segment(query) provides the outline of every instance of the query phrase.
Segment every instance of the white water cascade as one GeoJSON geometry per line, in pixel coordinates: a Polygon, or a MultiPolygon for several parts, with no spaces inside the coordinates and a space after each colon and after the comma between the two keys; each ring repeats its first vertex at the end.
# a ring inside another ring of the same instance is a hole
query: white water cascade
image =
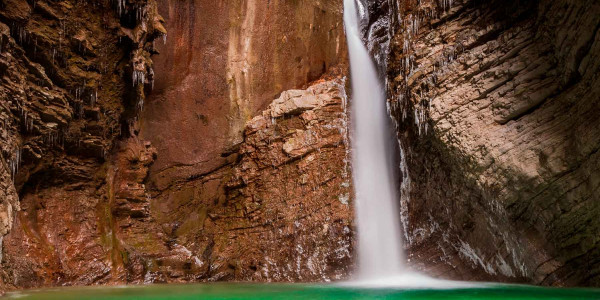
{"type": "MultiPolygon", "coordinates": [[[[394,182],[393,162],[390,155],[392,144],[390,120],[387,113],[385,91],[379,79],[374,63],[360,37],[358,13],[355,0],[344,0],[344,18],[350,61],[352,92],[352,156],[353,178],[356,195],[356,209],[358,236],[358,269],[357,280],[348,284],[355,286],[380,287],[442,288],[472,287],[477,285],[472,283],[438,280],[411,271],[405,266],[402,247],[397,192],[394,182]]],[[[365,8],[361,6],[361,15],[365,8]]]]}
{"type": "Polygon", "coordinates": [[[360,37],[358,14],[355,0],[344,0],[344,17],[350,60],[352,82],[352,122],[353,126],[352,147],[353,176],[356,195],[356,208],[358,235],[358,280],[369,280],[396,277],[402,272],[403,259],[399,215],[397,207],[397,193],[395,188],[390,151],[389,118],[387,114],[385,93],[372,60],[360,37]]]}

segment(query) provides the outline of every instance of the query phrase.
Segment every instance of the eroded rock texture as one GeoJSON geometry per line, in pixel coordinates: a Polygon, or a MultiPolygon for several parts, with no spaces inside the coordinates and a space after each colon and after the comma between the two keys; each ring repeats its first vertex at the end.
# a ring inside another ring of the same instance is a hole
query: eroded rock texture
{"type": "Polygon", "coordinates": [[[352,214],[349,202],[351,191],[348,164],[344,80],[322,81],[305,90],[287,90],[260,115],[247,123],[242,143],[224,154],[227,164],[206,175],[174,183],[163,192],[154,194],[146,191],[145,179],[156,152],[149,144],[130,139],[120,143],[118,150],[101,170],[106,177],[106,184],[96,191],[73,186],[66,188],[48,187],[43,193],[27,194],[21,201],[23,211],[8,239],[9,253],[18,247],[27,252],[25,256],[13,252],[7,264],[17,269],[12,273],[17,286],[51,285],[58,283],[72,284],[176,282],[206,280],[300,281],[331,280],[346,278],[352,265],[352,214]]]}
{"type": "MultiPolygon", "coordinates": [[[[168,234],[169,247],[180,247],[194,254],[194,259],[189,262],[187,273],[195,279],[212,280],[297,281],[316,281],[346,278],[352,263],[352,214],[349,202],[351,190],[348,168],[344,81],[335,80],[317,83],[306,90],[287,90],[264,111],[246,124],[242,143],[222,154],[230,162],[211,173],[175,183],[153,196],[152,210],[157,221],[168,234]]],[[[161,262],[159,270],[170,271],[169,262],[161,262]]],[[[147,244],[148,249],[154,249],[154,244],[147,244]]]]}
{"type": "Polygon", "coordinates": [[[272,100],[285,90],[304,87],[345,62],[346,48],[342,18],[342,1],[245,1],[233,0],[223,1],[195,0],[174,2],[165,0],[159,6],[161,14],[165,17],[169,34],[165,44],[156,42],[161,55],[157,57],[155,89],[143,115],[142,136],[153,142],[160,154],[152,167],[151,178],[159,190],[174,181],[205,174],[224,164],[226,160],[220,154],[241,141],[244,124],[266,108],[272,100]]]}
{"type": "MultiPolygon", "coordinates": [[[[600,34],[600,4],[596,1],[564,1],[381,1],[387,9],[379,18],[393,25],[388,60],[389,100],[398,126],[399,140],[405,150],[405,180],[403,184],[402,213],[407,244],[412,265],[438,276],[459,279],[499,279],[549,285],[600,285],[600,196],[598,187],[600,178],[600,87],[599,76],[600,34]]],[[[384,33],[377,37],[386,42],[384,33]]]]}
{"type": "Polygon", "coordinates": [[[64,285],[201,281],[206,280],[317,281],[346,278],[352,265],[352,220],[346,113],[345,47],[341,1],[157,1],[103,1],[97,2],[0,0],[0,114],[2,158],[0,177],[0,241],[2,245],[1,289],[64,285]],[[153,97],[145,98],[154,89],[153,97]]]}
{"type": "MultiPolygon", "coordinates": [[[[0,0],[0,237],[1,253],[0,289],[58,285],[239,280],[272,281],[323,281],[346,278],[353,265],[352,191],[348,163],[348,119],[346,113],[346,55],[341,1],[157,1],[48,1],[0,0]]],[[[401,146],[401,211],[411,266],[434,275],[453,279],[522,281],[550,285],[600,285],[599,206],[600,107],[599,103],[600,5],[595,1],[444,1],[362,0],[365,38],[387,80],[390,106],[401,146]]]]}
{"type": "Polygon", "coordinates": [[[169,34],[165,44],[156,44],[162,55],[157,57],[155,90],[143,113],[141,135],[157,147],[158,155],[150,170],[147,187],[151,195],[151,211],[173,242],[186,248],[199,260],[186,275],[194,280],[215,280],[310,281],[345,277],[350,267],[351,210],[348,206],[349,182],[345,161],[347,147],[342,142],[345,131],[341,92],[346,53],[342,17],[342,1],[215,1],[197,0],[180,2],[164,1],[159,4],[161,14],[165,17],[169,34]],[[330,81],[324,86],[308,87],[322,77],[330,81]],[[259,114],[267,119],[252,119],[259,114]],[[288,111],[290,105],[299,107],[288,111]]]}
{"type": "Polygon", "coordinates": [[[136,140],[135,121],[144,98],[146,88],[150,89],[153,80],[151,54],[155,51],[151,42],[166,33],[153,1],[86,2],[76,1],[40,1],[2,0],[0,4],[0,127],[2,156],[0,167],[0,234],[3,238],[1,280],[4,285],[23,287],[69,283],[90,284],[109,280],[110,259],[106,254],[105,232],[97,225],[102,216],[100,208],[108,205],[109,194],[106,179],[107,160],[120,148],[116,143],[136,140]]]}

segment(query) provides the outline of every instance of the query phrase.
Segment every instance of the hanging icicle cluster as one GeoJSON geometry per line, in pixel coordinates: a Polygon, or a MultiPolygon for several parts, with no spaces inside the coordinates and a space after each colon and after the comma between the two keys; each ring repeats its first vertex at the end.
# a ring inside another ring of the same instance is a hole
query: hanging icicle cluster
{"type": "Polygon", "coordinates": [[[126,0],[116,0],[116,10],[119,17],[121,17],[125,11],[126,10],[125,3],[126,0]]]}
{"type": "Polygon", "coordinates": [[[136,22],[141,22],[146,16],[148,11],[147,10],[147,6],[144,4],[135,3],[134,6],[134,7],[136,22]]]}
{"type": "Polygon", "coordinates": [[[132,79],[132,86],[141,85],[145,83],[145,71],[133,70],[132,79]]]}
{"type": "Polygon", "coordinates": [[[443,12],[449,11],[453,4],[453,0],[440,0],[440,6],[443,12]]]}
{"type": "Polygon", "coordinates": [[[74,112],[76,117],[80,119],[84,117],[84,108],[86,104],[94,108],[98,100],[98,87],[94,88],[88,87],[85,81],[80,87],[75,88],[74,92],[71,93],[75,95],[75,99],[73,101],[74,112]]]}
{"type": "Polygon", "coordinates": [[[44,144],[48,145],[50,148],[54,148],[55,146],[60,145],[62,149],[63,147],[64,149],[65,136],[64,132],[56,129],[51,129],[44,135],[42,140],[44,144]]]}
{"type": "Polygon", "coordinates": [[[453,4],[453,0],[436,0],[435,5],[426,5],[419,0],[417,7],[403,17],[398,3],[398,18],[403,39],[401,44],[402,50],[402,58],[400,61],[400,72],[402,75],[402,81],[398,82],[395,93],[396,97],[392,99],[390,107],[400,112],[401,120],[405,121],[409,116],[413,118],[419,135],[428,133],[429,126],[428,121],[428,115],[431,107],[432,97],[429,93],[430,87],[435,87],[441,72],[445,72],[446,66],[454,61],[459,51],[462,51],[462,44],[445,49],[434,65],[432,74],[424,78],[412,78],[419,75],[422,68],[427,68],[432,66],[420,66],[416,59],[415,43],[420,33],[420,28],[422,24],[428,20],[440,18],[444,14],[451,10],[453,4]],[[411,90],[410,86],[418,84],[415,90],[411,90]],[[419,84],[414,81],[419,79],[419,84]],[[412,110],[411,114],[408,113],[412,110]]]}
{"type": "Polygon", "coordinates": [[[142,110],[144,105],[146,87],[153,89],[154,85],[154,72],[152,68],[151,54],[155,52],[154,40],[161,37],[166,45],[167,38],[166,31],[163,26],[164,20],[156,14],[156,3],[152,1],[136,0],[113,0],[122,26],[131,29],[135,32],[142,32],[146,34],[123,35],[118,38],[121,43],[123,38],[130,40],[134,47],[132,51],[130,60],[131,84],[135,92],[132,96],[131,103],[138,112],[142,110]]]}
{"type": "Polygon", "coordinates": [[[28,44],[30,36],[28,34],[25,28],[25,27],[22,26],[13,22],[11,27],[10,28],[11,32],[11,36],[13,36],[16,41],[21,45],[28,44]]]}

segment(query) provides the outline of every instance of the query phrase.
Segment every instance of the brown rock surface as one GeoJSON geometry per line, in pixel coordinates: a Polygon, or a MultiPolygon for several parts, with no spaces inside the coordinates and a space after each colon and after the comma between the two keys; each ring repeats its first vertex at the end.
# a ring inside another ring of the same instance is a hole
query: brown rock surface
{"type": "MultiPolygon", "coordinates": [[[[294,93],[310,99],[316,95],[323,100],[317,107],[301,112],[289,110],[276,118],[271,117],[273,110],[280,106],[282,99],[293,100],[283,96],[275,101],[267,110],[247,123],[242,143],[224,155],[228,164],[208,174],[176,183],[152,197],[152,212],[169,237],[168,243],[174,247],[182,247],[196,256],[187,273],[195,279],[214,280],[311,281],[340,279],[346,277],[352,264],[352,214],[349,202],[351,190],[347,161],[345,98],[344,83],[337,80],[318,83],[303,91],[289,91],[281,94],[294,93]],[[286,153],[285,148],[293,140],[296,146],[294,153],[286,153]]],[[[170,262],[164,262],[162,269],[167,269],[170,262]]]]}
{"type": "Polygon", "coordinates": [[[17,287],[27,287],[69,284],[142,283],[208,280],[300,281],[333,280],[346,278],[352,265],[352,214],[349,202],[351,191],[348,163],[344,80],[318,82],[308,89],[284,92],[302,96],[292,99],[281,96],[265,111],[247,124],[243,141],[235,151],[225,154],[228,164],[206,175],[175,183],[162,192],[150,195],[145,186],[148,168],[155,158],[156,153],[149,143],[130,138],[120,143],[118,150],[96,176],[106,178],[106,183],[99,186],[76,184],[47,188],[26,195],[22,200],[22,210],[6,243],[8,255],[6,262],[12,269],[11,280],[17,287]],[[276,118],[271,117],[273,110],[305,98],[309,101],[315,97],[321,100],[318,105],[303,111],[285,110],[276,118]],[[285,153],[285,146],[295,140],[293,153],[285,153]],[[16,248],[27,255],[18,255],[16,248]]]}
{"type": "Polygon", "coordinates": [[[4,236],[0,289],[46,286],[222,280],[307,281],[340,279],[347,276],[352,264],[352,218],[347,157],[345,82],[342,75],[345,56],[340,3],[296,2],[224,2],[216,5],[207,1],[160,3],[172,32],[164,43],[158,39],[166,33],[153,1],[126,1],[104,6],[78,2],[61,1],[59,5],[38,1],[35,7],[24,1],[4,0],[0,5],[12,7],[0,12],[2,34],[0,56],[0,107],[2,159],[0,217],[0,236],[4,236]],[[161,50],[163,54],[156,66],[149,56],[161,50]],[[155,87],[156,96],[146,101],[145,94],[155,87]],[[279,100],[263,112],[275,98],[279,100]]]}
{"type": "MultiPolygon", "coordinates": [[[[341,1],[159,1],[129,0],[111,5],[68,0],[48,1],[0,0],[0,246],[0,289],[62,285],[236,280],[273,281],[329,281],[347,277],[353,265],[352,191],[348,163],[345,67],[346,56],[341,1]],[[150,55],[161,52],[155,64],[150,55]]],[[[411,266],[437,276],[465,280],[502,280],[554,285],[599,285],[600,263],[599,181],[600,115],[599,99],[600,5],[593,1],[441,1],[369,0],[364,35],[381,68],[387,67],[389,99],[403,151],[402,217],[411,266]]]]}
{"type": "Polygon", "coordinates": [[[107,282],[110,278],[110,261],[106,242],[98,225],[104,216],[99,209],[107,202],[106,163],[111,151],[120,149],[115,142],[120,138],[127,138],[134,128],[137,104],[143,103],[145,86],[150,87],[152,79],[152,40],[165,33],[153,1],[123,1],[113,6],[109,3],[92,3],[68,0],[59,2],[4,0],[0,2],[0,134],[2,138],[0,168],[0,237],[3,241],[0,289],[62,284],[87,284],[107,282]]]}
{"type": "MultiPolygon", "coordinates": [[[[402,202],[405,232],[412,264],[437,276],[459,279],[500,279],[548,285],[600,285],[600,221],[600,195],[597,188],[600,175],[598,150],[600,146],[600,90],[598,56],[600,52],[600,4],[596,1],[530,1],[508,2],[453,1],[452,6],[443,7],[432,1],[397,1],[393,13],[401,16],[401,22],[395,27],[388,62],[389,91],[401,142],[405,150],[409,181],[405,181],[402,202]]],[[[383,20],[394,19],[384,14],[383,20]]]]}
{"type": "Polygon", "coordinates": [[[156,43],[161,55],[157,57],[155,89],[143,115],[142,137],[151,141],[160,154],[151,170],[151,179],[155,187],[160,190],[174,181],[204,174],[227,162],[219,155],[228,148],[240,142],[245,123],[261,111],[284,90],[304,87],[346,60],[345,41],[342,20],[342,1],[246,1],[232,0],[215,2],[206,0],[170,1],[165,0],[159,3],[160,12],[166,19],[169,33],[166,43],[156,43]]]}

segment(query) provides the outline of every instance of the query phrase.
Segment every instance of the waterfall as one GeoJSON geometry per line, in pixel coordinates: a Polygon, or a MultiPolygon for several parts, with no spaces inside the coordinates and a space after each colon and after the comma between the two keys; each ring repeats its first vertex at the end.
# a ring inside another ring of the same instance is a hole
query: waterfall
{"type": "Polygon", "coordinates": [[[395,188],[391,156],[390,120],[387,114],[385,93],[372,60],[360,37],[358,14],[355,0],[344,0],[344,17],[350,60],[352,92],[352,109],[351,113],[353,129],[352,144],[353,177],[356,196],[356,207],[358,238],[358,278],[362,280],[389,277],[401,274],[403,262],[397,192],[395,188]]]}

